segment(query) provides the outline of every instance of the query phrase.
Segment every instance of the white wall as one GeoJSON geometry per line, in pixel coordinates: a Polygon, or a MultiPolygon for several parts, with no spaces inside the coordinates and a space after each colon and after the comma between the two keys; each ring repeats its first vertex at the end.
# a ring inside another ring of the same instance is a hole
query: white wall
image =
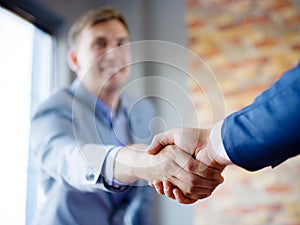
{"type": "MultiPolygon", "coordinates": [[[[186,33],[184,21],[184,16],[185,10],[184,1],[180,0],[152,0],[150,1],[146,1],[145,8],[145,35],[146,39],[159,40],[175,43],[181,46],[186,46],[186,33]]],[[[186,77],[182,75],[182,73],[174,68],[166,65],[156,65],[152,67],[149,65],[146,69],[147,75],[153,75],[165,78],[164,82],[157,82],[145,88],[148,93],[155,92],[157,96],[162,96],[167,97],[171,104],[172,104],[176,107],[179,106],[179,112],[166,102],[159,101],[158,107],[159,107],[161,116],[168,128],[177,127],[180,125],[188,126],[190,117],[189,112],[190,106],[181,91],[175,89],[178,84],[181,88],[186,89],[186,77]],[[173,85],[171,81],[176,82],[173,85]]],[[[188,225],[193,224],[193,214],[194,212],[192,206],[188,206],[182,205],[174,201],[161,196],[157,197],[157,205],[156,209],[158,216],[158,225],[188,225]]],[[[166,48],[158,48],[156,50],[157,54],[161,56],[165,53],[166,48]]],[[[178,55],[178,60],[184,61],[180,55],[178,55]]],[[[170,57],[176,57],[176,55],[174,56],[170,51],[170,57]]]]}

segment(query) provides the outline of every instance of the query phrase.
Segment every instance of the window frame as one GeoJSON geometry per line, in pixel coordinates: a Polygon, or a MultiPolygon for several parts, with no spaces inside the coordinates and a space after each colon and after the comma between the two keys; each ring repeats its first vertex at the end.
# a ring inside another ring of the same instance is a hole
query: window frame
{"type": "Polygon", "coordinates": [[[0,0],[0,6],[9,10],[20,16],[22,18],[34,25],[45,32],[53,36],[57,36],[58,32],[62,25],[62,18],[52,12],[44,7],[35,2],[29,1],[7,0],[0,0]]]}

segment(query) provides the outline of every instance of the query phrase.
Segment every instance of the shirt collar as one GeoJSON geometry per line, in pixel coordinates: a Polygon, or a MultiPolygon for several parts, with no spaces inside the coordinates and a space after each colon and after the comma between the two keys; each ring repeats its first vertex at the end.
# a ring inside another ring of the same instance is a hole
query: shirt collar
{"type": "Polygon", "coordinates": [[[106,123],[112,126],[112,122],[114,119],[115,118],[123,115],[127,115],[127,110],[124,104],[123,98],[120,98],[120,99],[116,112],[111,109],[107,104],[102,101],[98,99],[96,100],[95,111],[98,115],[102,116],[106,123]]]}
{"type": "Polygon", "coordinates": [[[127,111],[129,104],[129,103],[123,95],[120,98],[116,112],[113,111],[107,104],[100,100],[85,89],[83,85],[81,85],[79,80],[77,77],[73,83],[70,88],[72,93],[76,93],[77,88],[81,89],[81,92],[84,92],[86,101],[90,102],[94,109],[96,113],[97,114],[105,119],[105,121],[111,124],[112,119],[117,116],[123,113],[127,115],[127,111]]]}

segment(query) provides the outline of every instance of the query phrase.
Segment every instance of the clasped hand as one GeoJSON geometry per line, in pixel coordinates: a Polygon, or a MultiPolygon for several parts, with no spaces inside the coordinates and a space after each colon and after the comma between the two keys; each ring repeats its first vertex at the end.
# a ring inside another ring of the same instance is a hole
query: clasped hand
{"type": "Polygon", "coordinates": [[[225,166],[218,164],[210,153],[209,148],[209,130],[198,129],[194,128],[182,128],[178,129],[175,129],[156,135],[153,140],[148,149],[148,154],[168,154],[169,160],[172,160],[172,163],[162,163],[160,169],[164,171],[167,176],[156,179],[160,176],[154,176],[152,180],[148,183],[154,187],[159,194],[163,194],[184,204],[190,204],[195,202],[200,199],[210,196],[217,186],[223,182],[223,178],[221,174],[225,166]]]}

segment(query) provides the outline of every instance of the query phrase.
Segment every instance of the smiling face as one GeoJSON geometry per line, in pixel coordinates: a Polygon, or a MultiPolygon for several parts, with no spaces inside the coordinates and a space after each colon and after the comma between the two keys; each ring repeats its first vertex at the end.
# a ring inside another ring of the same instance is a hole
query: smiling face
{"type": "Polygon", "coordinates": [[[96,96],[97,96],[102,92],[107,92],[118,91],[127,80],[129,75],[130,69],[128,66],[130,59],[130,49],[129,45],[123,45],[129,43],[129,35],[127,30],[123,24],[117,19],[106,21],[84,28],[79,35],[76,43],[76,47],[69,51],[68,58],[71,69],[76,73],[87,90],[96,96]]]}

